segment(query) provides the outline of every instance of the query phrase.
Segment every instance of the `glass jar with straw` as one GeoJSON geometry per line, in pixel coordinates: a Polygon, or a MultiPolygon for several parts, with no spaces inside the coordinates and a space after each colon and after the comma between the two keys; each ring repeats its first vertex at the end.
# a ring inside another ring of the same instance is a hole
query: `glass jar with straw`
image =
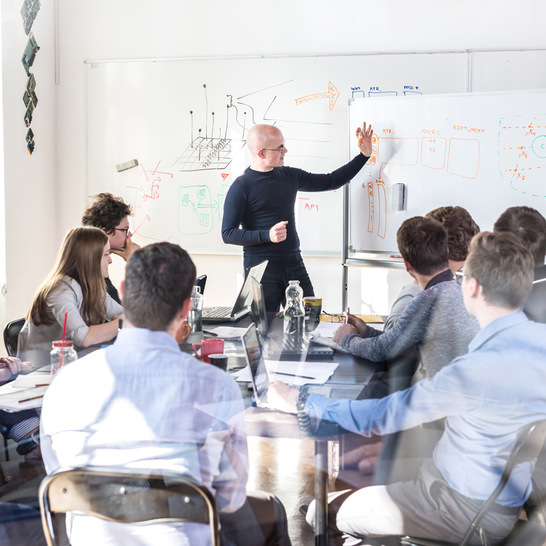
{"type": "Polygon", "coordinates": [[[64,365],[66,365],[76,360],[78,356],[73,346],[72,340],[65,340],[67,318],[67,313],[65,313],[62,338],[63,339],[52,342],[52,349],[50,353],[51,363],[51,374],[53,375],[64,365]]]}

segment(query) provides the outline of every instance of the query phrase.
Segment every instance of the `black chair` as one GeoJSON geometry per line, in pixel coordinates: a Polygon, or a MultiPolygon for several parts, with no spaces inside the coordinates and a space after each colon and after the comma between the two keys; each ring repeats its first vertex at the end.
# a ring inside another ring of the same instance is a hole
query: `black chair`
{"type": "Polygon", "coordinates": [[[8,436],[10,428],[5,425],[0,423],[0,435],[2,436],[3,440],[4,452],[5,460],[8,461],[10,460],[9,454],[8,441],[9,440],[8,436]]]}
{"type": "Polygon", "coordinates": [[[150,522],[154,520],[163,520],[204,523],[209,526],[212,545],[220,545],[218,516],[213,495],[206,487],[197,483],[190,477],[171,473],[133,470],[118,468],[83,467],[77,468],[60,469],[45,478],[40,485],[39,498],[42,523],[48,546],[67,544],[64,516],[67,512],[73,511],[110,521],[125,523],[150,522]]]}
{"type": "Polygon", "coordinates": [[[21,318],[10,322],[5,326],[3,334],[5,347],[9,356],[17,356],[17,344],[18,336],[25,322],[25,318],[21,318]]]}
{"type": "MultiPolygon", "coordinates": [[[[17,356],[17,344],[18,336],[25,322],[24,318],[9,322],[5,327],[3,334],[5,347],[9,356],[17,356]]],[[[9,428],[0,424],[0,433],[3,439],[5,460],[9,461],[8,439],[7,435],[8,435],[9,428]]]]}
{"type": "MultiPolygon", "coordinates": [[[[506,464],[504,471],[497,486],[483,505],[470,524],[468,529],[462,540],[456,543],[430,539],[425,539],[406,536],[402,537],[385,537],[369,539],[370,544],[385,545],[398,544],[402,546],[467,546],[475,533],[480,532],[479,525],[484,516],[495,502],[506,485],[514,468],[521,463],[536,460],[546,440],[546,419],[529,424],[521,430],[506,464]]],[[[514,543],[514,536],[519,529],[515,529],[502,543],[506,545],[514,543]]],[[[529,546],[526,542],[525,546],[529,546]]]]}

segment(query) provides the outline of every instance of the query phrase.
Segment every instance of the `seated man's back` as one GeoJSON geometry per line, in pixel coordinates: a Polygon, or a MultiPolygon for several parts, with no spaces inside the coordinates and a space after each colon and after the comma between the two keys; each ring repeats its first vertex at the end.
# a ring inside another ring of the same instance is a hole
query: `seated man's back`
{"type": "MultiPolygon", "coordinates": [[[[62,370],[52,383],[45,397],[42,418],[42,452],[47,471],[64,466],[119,466],[138,469],[162,469],[190,475],[213,491],[219,511],[235,512],[246,500],[247,462],[246,436],[244,431],[243,404],[238,386],[227,374],[212,366],[201,363],[181,352],[174,338],[167,333],[131,328],[120,332],[115,345],[87,356],[62,370]]],[[[76,544],[116,542],[127,536],[127,525],[115,531],[116,524],[104,523],[79,517],[72,528],[71,543],[76,544]]],[[[149,543],[168,544],[170,536],[177,545],[185,535],[191,544],[205,543],[208,532],[206,526],[173,530],[173,525],[156,525],[134,529],[141,540],[150,531],[149,543]]]]}
{"type": "Polygon", "coordinates": [[[479,326],[475,318],[469,316],[464,306],[461,289],[448,270],[437,276],[438,282],[419,293],[406,308],[393,328],[383,333],[369,326],[362,337],[349,334],[343,340],[343,347],[356,355],[375,361],[390,359],[405,354],[413,348],[420,345],[420,359],[419,370],[421,377],[431,377],[440,369],[457,357],[467,352],[469,343],[478,331],[479,326]]]}

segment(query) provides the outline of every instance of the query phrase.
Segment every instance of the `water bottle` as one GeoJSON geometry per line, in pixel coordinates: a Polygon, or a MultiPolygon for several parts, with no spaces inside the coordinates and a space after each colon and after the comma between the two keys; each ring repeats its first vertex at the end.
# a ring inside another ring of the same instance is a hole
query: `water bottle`
{"type": "Polygon", "coordinates": [[[58,340],[52,342],[52,349],[50,353],[51,365],[51,374],[53,375],[62,367],[78,359],[78,355],[73,346],[72,341],[66,340],[58,340]]]}
{"type": "Polygon", "coordinates": [[[201,293],[201,288],[198,286],[194,286],[191,296],[192,306],[188,316],[188,324],[190,325],[192,334],[201,334],[203,329],[202,324],[203,295],[201,293]]]}
{"type": "Polygon", "coordinates": [[[287,334],[297,336],[303,336],[304,328],[304,321],[305,313],[303,305],[303,292],[298,280],[290,280],[285,292],[286,300],[286,304],[284,312],[284,333],[287,334]]]}

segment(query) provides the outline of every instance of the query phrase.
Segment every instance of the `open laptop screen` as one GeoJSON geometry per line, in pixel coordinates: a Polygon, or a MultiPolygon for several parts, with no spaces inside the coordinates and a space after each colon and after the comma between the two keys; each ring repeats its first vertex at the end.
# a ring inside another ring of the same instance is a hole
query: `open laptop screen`
{"type": "Polygon", "coordinates": [[[263,288],[260,282],[253,277],[250,279],[251,283],[251,290],[253,298],[251,308],[252,321],[255,322],[258,333],[261,337],[262,341],[266,339],[268,332],[268,324],[264,298],[263,288]]]}
{"type": "Polygon", "coordinates": [[[250,306],[252,301],[252,295],[250,283],[251,279],[255,279],[260,283],[268,263],[268,261],[266,260],[250,268],[250,269],[236,301],[234,305],[232,314],[236,314],[250,306]]]}
{"type": "Polygon", "coordinates": [[[269,386],[269,380],[263,356],[262,349],[257,333],[255,325],[251,324],[241,338],[246,358],[251,374],[251,378],[255,399],[257,406],[265,405],[266,401],[267,390],[269,386]]]}

